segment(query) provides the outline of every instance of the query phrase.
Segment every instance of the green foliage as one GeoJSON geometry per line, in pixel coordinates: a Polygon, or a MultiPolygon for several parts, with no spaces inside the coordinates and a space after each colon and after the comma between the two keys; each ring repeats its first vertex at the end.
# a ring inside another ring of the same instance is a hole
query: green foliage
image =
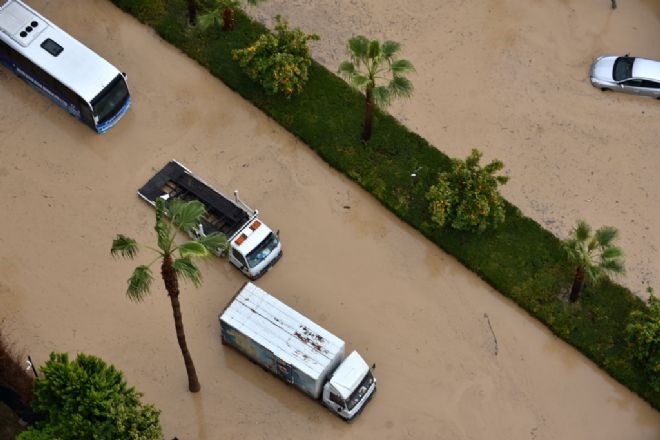
{"type": "MultiPolygon", "coordinates": [[[[228,29],[231,25],[224,23],[225,19],[233,15],[233,10],[240,7],[242,0],[203,0],[201,8],[204,12],[198,17],[197,25],[202,31],[206,31],[214,27],[228,29]]],[[[258,4],[261,0],[245,0],[246,4],[254,5],[258,4]]]]}
{"type": "MultiPolygon", "coordinates": [[[[166,207],[165,200],[158,198],[156,202],[156,220],[154,228],[157,235],[158,257],[149,264],[137,266],[127,281],[127,295],[131,300],[140,301],[149,293],[153,278],[153,274],[150,268],[152,264],[167,256],[172,256],[178,251],[180,258],[174,260],[174,269],[177,274],[191,281],[197,286],[201,283],[201,273],[194,263],[192,258],[208,258],[212,252],[225,250],[228,244],[225,235],[218,233],[213,233],[195,240],[188,241],[177,246],[175,242],[178,228],[192,235],[206,212],[204,206],[199,200],[185,201],[175,198],[166,207]],[[169,216],[171,223],[166,220],[169,216]]],[[[133,239],[118,233],[112,244],[111,255],[132,259],[136,256],[140,245],[133,239]]]]}
{"type": "Polygon", "coordinates": [[[52,353],[49,359],[41,370],[43,376],[35,380],[35,400],[33,406],[37,412],[44,415],[45,419],[18,436],[18,440],[39,440],[44,439],[75,440],[82,439],[143,440],[162,439],[163,435],[159,420],[160,411],[152,405],[141,404],[142,395],[133,388],[128,386],[121,372],[97,357],[81,354],[71,363],[66,353],[52,353]]]}
{"type": "Polygon", "coordinates": [[[618,236],[618,232],[616,228],[609,226],[600,227],[592,236],[592,228],[583,220],[579,220],[577,226],[563,243],[569,263],[584,268],[588,279],[593,285],[610,274],[616,274],[623,273],[623,251],[612,244],[618,236]]]}
{"type": "Polygon", "coordinates": [[[660,300],[651,293],[647,309],[635,310],[630,314],[630,322],[626,329],[633,356],[648,376],[650,385],[655,391],[660,392],[660,300]]]}
{"type": "MultiPolygon", "coordinates": [[[[247,47],[268,29],[240,11],[236,11],[236,30],[219,38],[191,34],[181,17],[185,17],[184,7],[172,1],[172,12],[160,19],[148,23],[165,39],[178,47],[243,97],[248,100],[304,142],[329,164],[360,184],[391,211],[470,269],[504,295],[512,299],[556,334],[577,348],[616,379],[660,409],[660,392],[652,390],[647,377],[632,357],[625,330],[630,312],[644,308],[643,302],[628,290],[607,280],[595,286],[586,286],[578,307],[569,307],[558,293],[571,278],[561,240],[533,220],[525,216],[515,207],[504,200],[505,221],[497,228],[478,234],[444,228],[432,221],[426,194],[430,186],[436,184],[439,172],[450,171],[452,162],[445,154],[377,107],[374,111],[374,124],[377,128],[368,145],[362,142],[359,131],[365,104],[365,96],[317,62],[312,61],[308,83],[300,94],[284,99],[268,94],[247,77],[238,64],[229,62],[232,50],[247,47]]],[[[116,3],[125,3],[129,0],[111,0],[116,3]]]]}
{"type": "Polygon", "coordinates": [[[498,185],[508,182],[508,177],[494,175],[504,167],[503,163],[498,160],[494,160],[483,168],[478,165],[483,154],[479,151],[474,149],[465,161],[453,159],[450,172],[441,172],[438,176],[438,183],[430,187],[426,195],[430,203],[431,219],[441,226],[448,225],[457,230],[477,232],[483,232],[487,229],[496,227],[502,224],[505,219],[504,202],[498,190],[498,185]]]}
{"type": "Polygon", "coordinates": [[[401,48],[399,43],[392,41],[381,42],[377,40],[370,40],[364,36],[360,35],[350,39],[347,46],[350,60],[342,62],[339,67],[339,73],[347,79],[352,86],[361,92],[373,94],[375,103],[384,108],[390,104],[393,97],[410,97],[413,92],[413,85],[405,75],[415,71],[414,67],[410,61],[403,59],[396,59],[401,48]],[[388,76],[392,77],[383,84],[381,82],[388,76]]]}
{"type": "Polygon", "coordinates": [[[233,58],[239,61],[240,65],[246,74],[253,80],[261,84],[265,91],[270,94],[281,94],[285,96],[301,93],[309,77],[309,68],[311,64],[311,58],[308,45],[308,40],[318,40],[319,36],[315,34],[306,35],[299,27],[290,31],[287,23],[278,14],[275,33],[264,33],[251,45],[243,49],[237,49],[232,52],[233,58]]]}

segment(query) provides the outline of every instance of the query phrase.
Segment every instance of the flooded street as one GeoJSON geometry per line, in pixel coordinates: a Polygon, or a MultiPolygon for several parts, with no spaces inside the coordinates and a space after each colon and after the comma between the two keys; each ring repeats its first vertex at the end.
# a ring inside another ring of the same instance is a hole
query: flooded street
{"type": "MultiPolygon", "coordinates": [[[[51,351],[83,352],[99,356],[123,370],[129,383],[144,393],[144,400],[159,407],[166,439],[195,440],[236,439],[541,439],[657,440],[660,436],[660,415],[513,304],[400,221],[293,137],[155,34],[104,0],[70,0],[65,7],[53,0],[31,0],[31,5],[128,73],[134,103],[123,121],[100,137],[2,68],[0,74],[0,316],[4,332],[41,364],[51,351]],[[134,266],[152,260],[145,252],[133,262],[114,260],[109,252],[112,239],[121,232],[147,244],[155,243],[153,209],[137,197],[136,190],[170,159],[176,159],[226,195],[236,189],[281,236],[284,258],[257,284],[346,341],[348,352],[356,348],[374,368],[379,390],[358,420],[348,425],[303,394],[286,385],[220,343],[218,314],[247,279],[225,261],[216,258],[200,264],[204,278],[201,288],[182,283],[182,309],[187,338],[203,390],[197,395],[188,394],[184,365],[175,338],[170,306],[158,279],[148,300],[134,305],[125,296],[125,282],[134,266]]],[[[452,131],[456,147],[478,147],[476,138],[457,146],[459,129],[419,130],[433,142],[452,131]]],[[[547,182],[533,189],[531,177],[519,191],[554,191],[547,182]]],[[[427,121],[413,111],[409,126],[415,130],[427,121]]],[[[553,216],[568,215],[552,204],[553,216]]],[[[633,108],[629,98],[613,98],[633,108]]],[[[634,259],[636,250],[626,247],[634,259]]]]}

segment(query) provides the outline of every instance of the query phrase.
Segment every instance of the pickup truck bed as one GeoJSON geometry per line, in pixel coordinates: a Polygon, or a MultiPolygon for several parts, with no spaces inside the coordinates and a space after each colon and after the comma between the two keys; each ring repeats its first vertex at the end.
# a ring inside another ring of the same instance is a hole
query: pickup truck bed
{"type": "Polygon", "coordinates": [[[207,216],[202,222],[206,234],[213,232],[221,232],[229,238],[251,218],[248,213],[234,204],[233,202],[198,178],[182,165],[173,159],[160,171],[156,174],[143,186],[138,191],[138,195],[154,206],[156,199],[168,193],[171,198],[180,198],[185,201],[198,200],[203,203],[207,211],[207,216]]]}

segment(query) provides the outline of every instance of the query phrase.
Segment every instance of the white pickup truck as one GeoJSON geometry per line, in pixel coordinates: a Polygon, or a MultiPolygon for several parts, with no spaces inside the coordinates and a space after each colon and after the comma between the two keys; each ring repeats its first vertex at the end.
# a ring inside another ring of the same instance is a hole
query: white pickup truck
{"type": "MultiPolygon", "coordinates": [[[[158,198],[168,199],[179,198],[183,200],[199,200],[205,206],[207,214],[194,233],[199,237],[214,232],[224,233],[231,247],[226,253],[230,262],[253,281],[265,274],[282,256],[282,246],[277,233],[273,232],[258,216],[258,211],[251,208],[240,199],[236,190],[234,194],[234,201],[228,198],[196,176],[180,163],[172,160],[137,191],[139,196],[153,206],[158,198]]],[[[215,253],[220,256],[224,253],[218,249],[215,253]]]]}

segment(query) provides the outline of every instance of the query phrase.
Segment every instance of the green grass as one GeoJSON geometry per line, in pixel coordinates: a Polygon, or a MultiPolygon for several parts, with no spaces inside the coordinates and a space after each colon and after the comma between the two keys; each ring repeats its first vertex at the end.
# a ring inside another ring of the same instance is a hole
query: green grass
{"type": "Polygon", "coordinates": [[[516,302],[560,337],[577,348],[617,380],[660,410],[660,394],[649,387],[649,379],[633,361],[625,336],[625,328],[630,312],[644,307],[644,303],[628,290],[614,283],[606,282],[597,288],[586,288],[577,304],[569,305],[565,300],[565,292],[570,285],[572,270],[565,263],[559,239],[509,204],[505,223],[498,230],[479,235],[440,228],[431,222],[424,194],[439,172],[449,170],[449,158],[418,135],[410,131],[386,113],[376,111],[373,138],[365,145],[360,138],[365,99],[333,73],[317,63],[313,63],[308,84],[302,94],[288,99],[269,96],[244,75],[231,56],[231,50],[247,46],[268,29],[237,10],[235,32],[223,32],[217,29],[203,35],[187,26],[184,0],[112,0],[115,4],[157,31],[163,38],[182,50],[230,87],[299,138],[332,166],[355,181],[395,214],[457,259],[500,292],[516,302]],[[418,170],[416,179],[409,176],[413,170],[418,170]]]}

